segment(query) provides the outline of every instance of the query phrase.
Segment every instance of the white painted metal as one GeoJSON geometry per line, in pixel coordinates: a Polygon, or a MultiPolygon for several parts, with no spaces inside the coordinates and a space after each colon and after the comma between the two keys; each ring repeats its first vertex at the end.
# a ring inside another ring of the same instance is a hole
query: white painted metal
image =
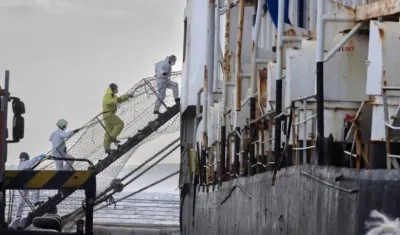
{"type": "Polygon", "coordinates": [[[346,115],[355,116],[360,106],[361,102],[325,102],[324,118],[325,118],[324,132],[327,137],[330,134],[332,134],[334,141],[340,142],[344,140],[344,132],[343,125],[346,115]]]}
{"type": "MultiPolygon", "coordinates": [[[[214,32],[214,49],[213,78],[212,88],[211,90],[213,94],[215,94],[214,93],[218,88],[218,83],[220,72],[220,67],[219,60],[221,55],[220,50],[221,50],[219,37],[220,33],[219,31],[220,29],[220,16],[218,12],[220,6],[219,2],[221,1],[217,0],[215,6],[215,10],[214,14],[215,22],[214,27],[215,25],[214,32]]],[[[214,100],[215,102],[214,95],[212,95],[212,100],[208,101],[210,102],[210,106],[214,106],[214,100]]]]}
{"type": "Polygon", "coordinates": [[[324,45],[326,45],[325,40],[325,22],[323,22],[323,18],[325,11],[325,2],[327,2],[323,0],[317,2],[317,18],[319,19],[316,24],[317,26],[317,32],[316,30],[317,35],[316,54],[316,62],[322,62],[324,57],[324,45]]]}
{"type": "MultiPolygon", "coordinates": [[[[364,61],[367,60],[368,48],[368,35],[359,34],[354,36],[327,62],[325,62],[324,75],[324,96],[325,100],[340,101],[357,101],[361,102],[369,98],[365,93],[366,79],[366,73],[367,69],[364,61]]],[[[333,45],[346,35],[338,34],[332,41],[332,45],[333,45]]]]}
{"type": "Polygon", "coordinates": [[[311,0],[307,0],[308,6],[309,12],[308,10],[309,16],[308,29],[312,31],[313,32],[315,31],[317,24],[317,1],[311,0]]]}
{"type": "MultiPolygon", "coordinates": [[[[373,141],[386,141],[384,125],[385,127],[383,101],[381,96],[375,96],[374,104],[372,110],[372,121],[371,134],[370,139],[373,141]]],[[[398,107],[400,102],[400,97],[388,97],[388,111],[389,117],[394,116],[395,116],[398,107]]]]}
{"type": "MultiPolygon", "coordinates": [[[[269,62],[267,68],[267,109],[266,107],[267,112],[272,111],[275,109],[276,93],[276,72],[277,66],[276,68],[276,63],[272,62],[269,62]]],[[[287,85],[286,84],[287,80],[283,78],[282,83],[282,96],[285,97],[286,95],[286,89],[287,85]]],[[[285,70],[283,70],[283,74],[287,74],[285,70]]]]}
{"type": "Polygon", "coordinates": [[[188,106],[196,104],[196,94],[199,89],[203,87],[204,67],[206,61],[205,58],[205,53],[207,45],[207,27],[205,17],[207,14],[207,1],[197,1],[189,0],[186,7],[188,30],[187,36],[188,42],[187,49],[188,53],[182,68],[183,70],[184,76],[182,80],[185,81],[182,85],[181,97],[182,105],[182,111],[185,111],[188,106]]]}
{"type": "Polygon", "coordinates": [[[252,37],[253,41],[251,45],[252,49],[251,61],[252,65],[251,76],[250,89],[251,87],[250,93],[251,97],[255,97],[257,95],[256,92],[256,88],[257,80],[256,82],[257,76],[257,66],[256,61],[258,53],[258,46],[257,48],[261,28],[262,14],[262,10],[263,8],[261,7],[264,1],[262,0],[258,0],[258,6],[256,14],[255,25],[252,31],[252,37]]]}
{"type": "MultiPolygon", "coordinates": [[[[325,125],[325,132],[328,136],[331,132],[336,140],[342,139],[341,131],[344,118],[346,114],[353,114],[358,108],[361,101],[368,98],[364,93],[366,70],[364,62],[366,58],[368,40],[366,35],[356,35],[351,39],[342,47],[342,51],[337,52],[329,61],[325,63],[324,79],[325,85],[324,89],[326,106],[330,106],[334,104],[336,108],[345,107],[350,108],[350,110],[344,111],[334,111],[327,109],[325,111],[325,118],[327,125],[325,125]]],[[[304,41],[301,50],[291,49],[287,51],[287,59],[285,99],[285,107],[288,108],[293,100],[308,96],[314,94],[315,81],[313,77],[315,72],[315,64],[309,63],[315,54],[316,48],[316,41],[304,41]]],[[[345,35],[340,34],[333,40],[333,44],[341,39],[345,35]]],[[[301,140],[305,134],[299,133],[301,140]]],[[[300,127],[300,132],[303,132],[302,127],[300,127]]],[[[312,116],[307,113],[307,117],[312,116]]],[[[311,128],[311,124],[307,128],[311,128]]]]}
{"type": "Polygon", "coordinates": [[[284,52],[283,43],[284,45],[283,39],[283,35],[285,27],[284,22],[284,10],[285,0],[279,0],[278,17],[278,23],[277,42],[277,54],[276,67],[277,65],[276,71],[276,75],[275,79],[280,81],[283,77],[283,62],[284,52]]]}
{"type": "Polygon", "coordinates": [[[287,108],[291,106],[291,101],[299,98],[304,97],[311,95],[315,93],[315,83],[314,79],[315,73],[315,63],[310,63],[315,56],[316,41],[302,41],[302,49],[288,49],[286,55],[286,75],[285,90],[284,107],[287,108]]]}
{"type": "MultiPolygon", "coordinates": [[[[214,73],[213,69],[214,63],[214,47],[215,47],[214,43],[215,15],[215,5],[212,1],[208,1],[207,10],[207,32],[206,55],[206,64],[204,70],[204,74],[205,78],[203,78],[204,97],[203,104],[204,106],[203,111],[203,115],[204,125],[205,129],[203,130],[205,135],[208,136],[208,127],[209,129],[208,119],[209,117],[208,112],[210,108],[209,102],[213,103],[213,80],[214,73]]],[[[210,145],[210,136],[207,142],[208,146],[210,145]]]]}
{"type": "MultiPolygon", "coordinates": [[[[275,109],[275,105],[276,87],[276,63],[272,62],[269,62],[267,68],[267,112],[275,109]]],[[[284,83],[287,80],[283,80],[284,83]]]]}
{"type": "Polygon", "coordinates": [[[299,7],[303,7],[301,6],[299,6],[299,2],[297,1],[290,1],[289,4],[289,17],[293,25],[297,26],[299,22],[298,21],[298,17],[299,7]]]}
{"type": "MultiPolygon", "coordinates": [[[[312,118],[315,112],[315,111],[312,110],[315,109],[315,103],[312,103],[308,102],[306,116],[306,118],[304,114],[303,107],[300,107],[297,111],[297,116],[295,120],[293,120],[293,124],[298,124],[296,128],[296,133],[299,139],[300,140],[312,140],[311,136],[313,132],[312,127],[312,121],[316,122],[315,121],[315,117],[314,120],[310,120],[305,122],[304,121],[310,118],[312,118]],[[306,130],[304,133],[304,123],[306,123],[307,127],[306,126],[306,130]],[[305,134],[307,136],[306,139],[304,139],[305,134]]],[[[290,138],[289,139],[289,144],[293,144],[292,140],[294,139],[290,138]]],[[[301,106],[299,102],[298,106],[301,106]]]]}
{"type": "Polygon", "coordinates": [[[397,62],[398,55],[400,54],[400,47],[397,46],[399,42],[400,34],[400,24],[396,22],[385,22],[371,21],[370,24],[369,50],[368,55],[368,63],[367,86],[366,93],[369,95],[382,95],[382,87],[387,86],[400,86],[399,72],[400,72],[399,66],[397,62]]]}
{"type": "MultiPolygon", "coordinates": [[[[243,34],[244,36],[242,42],[244,46],[242,48],[242,63],[246,64],[250,64],[251,60],[252,30],[252,23],[253,7],[245,7],[243,34]]],[[[235,53],[236,45],[236,37],[238,29],[237,27],[238,17],[239,12],[238,8],[232,8],[231,10],[230,31],[230,36],[229,49],[232,53],[232,55],[234,61],[236,57],[235,53]]],[[[221,25],[220,26],[220,37],[221,47],[224,48],[225,46],[224,36],[225,28],[225,18],[223,15],[220,20],[221,25]]],[[[234,65],[230,71],[234,72],[234,65]]]]}
{"type": "MultiPolygon", "coordinates": [[[[351,29],[358,23],[354,21],[355,9],[338,5],[338,3],[351,7],[372,2],[376,0],[351,0],[321,1],[325,4],[317,10],[318,0],[304,0],[303,6],[292,0],[289,6],[289,16],[293,26],[285,25],[286,36],[282,37],[278,35],[269,13],[265,13],[260,21],[260,39],[255,45],[259,53],[257,57],[271,59],[275,56],[271,51],[272,47],[282,45],[282,58],[277,57],[277,63],[260,64],[255,67],[251,56],[253,35],[257,34],[252,24],[254,10],[252,6],[245,8],[242,55],[242,74],[254,74],[255,68],[267,67],[267,107],[262,107],[267,112],[273,110],[275,103],[276,78],[283,78],[283,86],[284,108],[288,108],[293,100],[315,93],[315,60],[321,61],[327,58],[327,52],[332,51],[345,36],[341,31],[351,29]],[[295,29],[297,35],[303,35],[302,42],[285,43],[289,29],[295,29]],[[295,27],[299,24],[298,9],[303,9],[303,19],[305,27],[309,32],[300,30],[295,27]],[[317,26],[317,14],[326,22],[317,26]],[[282,71],[277,71],[275,67],[281,62],[282,71]],[[314,41],[305,40],[306,36],[314,41]]],[[[343,123],[345,115],[355,115],[362,102],[370,99],[369,95],[375,95],[365,107],[371,107],[369,125],[367,132],[371,128],[370,140],[385,140],[382,100],[380,96],[384,80],[387,86],[400,86],[398,66],[396,60],[400,50],[397,44],[400,33],[400,24],[396,22],[382,22],[372,21],[364,26],[370,27],[370,35],[357,34],[341,47],[324,66],[325,136],[332,134],[336,142],[344,139],[343,123]]],[[[205,52],[207,47],[206,37],[207,31],[205,18],[207,10],[207,1],[188,0],[186,10],[188,25],[186,59],[183,64],[182,99],[182,112],[187,106],[196,104],[196,92],[203,86],[204,66],[206,62],[205,52]]],[[[242,111],[230,110],[235,100],[234,82],[235,68],[231,65],[232,79],[226,90],[228,97],[226,105],[216,104],[208,110],[209,124],[207,128],[209,135],[209,144],[219,140],[222,112],[226,108],[230,112],[227,116],[227,133],[237,126],[243,128],[249,116],[248,96],[253,94],[251,90],[251,79],[242,78],[242,111]]],[[[221,15],[215,25],[220,43],[214,44],[215,57],[222,61],[221,47],[224,49],[225,16],[221,15]]],[[[238,8],[231,9],[230,41],[229,49],[232,53],[233,65],[236,57],[235,53],[237,28],[238,8]]],[[[300,107],[297,122],[309,118],[315,113],[315,101],[307,104],[307,113],[300,107]]],[[[222,70],[216,60],[214,66],[214,91],[221,90],[222,70]]],[[[312,122],[307,122],[306,132],[303,125],[299,125],[299,141],[309,140],[313,130],[312,122]]],[[[389,93],[389,115],[395,114],[398,106],[399,94],[389,93]]],[[[204,120],[198,125],[201,131],[204,120]]],[[[221,97],[215,96],[216,101],[220,102],[221,97]]],[[[201,142],[201,136],[197,134],[197,140],[201,142]]],[[[233,143],[229,148],[235,149],[233,143]]],[[[301,102],[296,105],[301,107],[301,102]]]]}

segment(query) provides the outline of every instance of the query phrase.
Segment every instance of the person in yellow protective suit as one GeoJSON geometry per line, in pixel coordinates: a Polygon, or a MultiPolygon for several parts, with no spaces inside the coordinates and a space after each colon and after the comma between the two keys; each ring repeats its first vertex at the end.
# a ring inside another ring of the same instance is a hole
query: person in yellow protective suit
{"type": "Polygon", "coordinates": [[[123,95],[120,97],[117,96],[118,91],[118,87],[115,83],[111,83],[106,91],[106,93],[103,98],[102,108],[103,110],[103,120],[104,118],[106,132],[104,136],[104,148],[106,153],[108,154],[112,153],[110,148],[112,142],[117,143],[121,142],[116,139],[121,132],[124,126],[123,121],[115,114],[117,110],[117,104],[124,102],[133,97],[133,95],[123,95]]]}

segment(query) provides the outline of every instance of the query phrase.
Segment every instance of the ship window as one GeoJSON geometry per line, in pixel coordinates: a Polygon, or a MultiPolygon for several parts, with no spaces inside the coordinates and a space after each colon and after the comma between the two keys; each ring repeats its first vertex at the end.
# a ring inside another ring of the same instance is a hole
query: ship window
{"type": "Polygon", "coordinates": [[[185,62],[186,48],[187,44],[186,46],[187,42],[187,18],[185,18],[184,23],[184,31],[183,46],[183,62],[185,62]]]}

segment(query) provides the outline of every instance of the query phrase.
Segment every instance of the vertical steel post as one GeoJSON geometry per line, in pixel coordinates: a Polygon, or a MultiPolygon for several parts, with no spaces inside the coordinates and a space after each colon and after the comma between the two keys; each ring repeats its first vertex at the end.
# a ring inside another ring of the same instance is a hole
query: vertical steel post
{"type": "Polygon", "coordinates": [[[233,170],[234,174],[234,178],[239,177],[240,175],[240,159],[239,155],[240,153],[240,127],[236,127],[235,129],[234,140],[234,168],[233,170]]]}
{"type": "Polygon", "coordinates": [[[279,0],[278,11],[278,25],[277,38],[277,42],[276,49],[277,47],[276,60],[276,66],[277,64],[276,72],[276,104],[275,111],[276,115],[280,115],[276,119],[275,129],[274,144],[274,149],[275,155],[274,160],[275,164],[278,164],[279,158],[281,151],[281,117],[280,117],[282,110],[282,68],[283,68],[282,64],[283,42],[284,20],[284,8],[285,0],[279,0]]]}
{"type": "Polygon", "coordinates": [[[302,157],[302,164],[307,164],[307,152],[308,152],[306,147],[307,145],[307,110],[307,99],[304,99],[303,102],[303,137],[303,143],[302,148],[303,146],[302,157]]]}
{"type": "Polygon", "coordinates": [[[324,13],[324,7],[325,1],[317,1],[317,36],[316,59],[316,90],[317,112],[317,137],[318,155],[315,164],[321,163],[321,161],[324,161],[324,87],[323,83],[324,71],[324,21],[323,17],[324,13]]]}
{"type": "Polygon", "coordinates": [[[88,235],[93,235],[93,221],[94,203],[96,200],[96,176],[92,175],[87,185],[89,186],[85,189],[85,202],[86,208],[85,215],[86,219],[85,228],[85,234],[88,235]]]}
{"type": "Polygon", "coordinates": [[[203,144],[206,149],[207,165],[207,183],[213,177],[214,171],[213,162],[210,162],[210,155],[211,149],[209,147],[211,143],[210,138],[208,134],[208,113],[210,105],[208,104],[214,102],[213,97],[213,82],[214,48],[214,37],[215,9],[215,0],[208,0],[207,23],[207,39],[206,46],[207,44],[206,53],[206,64],[204,73],[204,90],[205,90],[203,106],[203,120],[204,124],[203,139],[203,144]]]}
{"type": "MultiPolygon", "coordinates": [[[[220,4],[220,0],[215,0],[215,4],[214,21],[214,51],[213,72],[213,83],[211,84],[212,88],[211,91],[212,97],[209,98],[214,101],[214,96],[213,92],[217,89],[217,86],[219,78],[219,66],[220,50],[219,52],[220,46],[220,35],[219,37],[220,31],[220,16],[219,12],[220,4]]],[[[213,107],[214,103],[215,102],[211,102],[210,106],[213,107]]]]}
{"type": "MultiPolygon", "coordinates": [[[[6,141],[7,135],[7,121],[8,111],[9,89],[9,81],[10,73],[7,69],[5,72],[5,85],[3,91],[3,96],[1,100],[1,104],[0,104],[2,109],[0,113],[1,113],[1,131],[0,140],[1,148],[0,146],[1,151],[0,156],[0,188],[2,189],[4,188],[5,174],[5,166],[7,155],[7,145],[6,141]]],[[[0,196],[2,197],[0,200],[0,227],[5,228],[5,201],[6,203],[5,196],[5,190],[1,190],[0,196]]]]}
{"type": "MultiPolygon", "coordinates": [[[[204,89],[205,93],[203,103],[203,112],[204,132],[207,136],[208,120],[208,113],[209,103],[214,103],[213,96],[213,78],[214,72],[213,68],[214,64],[214,39],[215,35],[214,34],[215,12],[215,0],[208,0],[207,27],[207,34],[206,63],[205,72],[206,77],[204,83],[204,89]]],[[[204,146],[207,147],[209,146],[204,146]]]]}
{"type": "MultiPolygon", "coordinates": [[[[194,119],[193,136],[193,149],[194,149],[196,153],[196,157],[199,164],[200,164],[200,156],[201,152],[198,150],[196,146],[197,142],[197,132],[199,123],[199,119],[202,117],[200,116],[201,110],[201,93],[203,92],[203,88],[201,88],[197,93],[196,110],[196,114],[194,119]]],[[[194,171],[193,183],[194,182],[195,182],[196,175],[196,171],[194,171]]],[[[201,168],[197,169],[201,172],[201,168]]],[[[199,172],[199,174],[200,176],[201,174],[199,172]]]]}
{"type": "MultiPolygon", "coordinates": [[[[257,94],[257,87],[256,89],[257,81],[257,64],[258,44],[261,25],[261,20],[263,16],[262,14],[263,8],[264,0],[258,0],[257,3],[256,15],[253,32],[252,37],[253,37],[252,48],[252,52],[251,63],[252,65],[251,80],[250,86],[251,90],[250,99],[250,121],[254,121],[256,117],[255,113],[256,111],[256,101],[255,101],[257,94]]],[[[255,148],[254,144],[250,144],[250,156],[249,166],[253,166],[255,163],[255,148]]],[[[251,122],[250,127],[250,142],[254,141],[253,140],[255,135],[257,135],[256,126],[255,122],[251,122]]],[[[252,175],[254,167],[249,167],[249,174],[252,175]]]]}
{"type": "MultiPolygon", "coordinates": [[[[215,0],[214,24],[214,51],[213,72],[213,82],[211,91],[212,95],[210,98],[210,100],[214,101],[214,94],[213,92],[218,89],[217,85],[219,80],[219,59],[220,51],[219,53],[220,43],[220,38],[219,34],[220,30],[220,17],[219,12],[220,4],[220,0],[215,0]]],[[[221,168],[222,168],[221,164],[218,164],[218,158],[220,162],[222,161],[221,156],[217,156],[217,169],[219,182],[221,182],[222,171],[221,168]]],[[[222,146],[221,142],[217,147],[221,152],[221,144],[222,146]]],[[[214,102],[211,102],[210,107],[214,107],[214,102]]]]}
{"type": "MultiPolygon", "coordinates": [[[[236,111],[241,111],[241,87],[242,83],[241,76],[241,67],[242,47],[243,32],[244,16],[244,8],[245,3],[244,0],[240,0],[239,7],[238,28],[236,47],[236,64],[235,68],[236,76],[236,80],[235,84],[236,88],[236,111]]],[[[237,112],[236,113],[236,118],[237,116],[237,112]]]]}
{"type": "Polygon", "coordinates": [[[227,82],[230,81],[230,61],[229,56],[230,52],[229,48],[230,38],[230,19],[231,11],[229,6],[232,0],[226,0],[225,3],[226,7],[225,18],[225,31],[224,40],[225,42],[224,49],[223,73],[224,75],[222,101],[222,109],[221,142],[221,152],[220,150],[221,158],[220,156],[221,162],[221,173],[223,178],[225,176],[226,170],[225,164],[231,164],[229,163],[225,163],[226,149],[226,117],[227,95],[228,97],[227,90],[227,82]]]}

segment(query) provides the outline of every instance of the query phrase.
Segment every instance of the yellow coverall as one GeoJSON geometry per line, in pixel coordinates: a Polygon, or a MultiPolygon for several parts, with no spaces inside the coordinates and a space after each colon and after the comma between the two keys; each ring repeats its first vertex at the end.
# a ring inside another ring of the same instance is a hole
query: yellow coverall
{"type": "Polygon", "coordinates": [[[112,93],[111,88],[108,88],[103,98],[102,108],[103,110],[103,120],[104,118],[106,132],[104,136],[104,146],[105,150],[109,150],[111,145],[112,140],[116,140],[116,138],[121,132],[124,126],[123,121],[115,114],[117,110],[117,104],[124,102],[128,100],[128,95],[123,95],[119,97],[112,93]]]}

